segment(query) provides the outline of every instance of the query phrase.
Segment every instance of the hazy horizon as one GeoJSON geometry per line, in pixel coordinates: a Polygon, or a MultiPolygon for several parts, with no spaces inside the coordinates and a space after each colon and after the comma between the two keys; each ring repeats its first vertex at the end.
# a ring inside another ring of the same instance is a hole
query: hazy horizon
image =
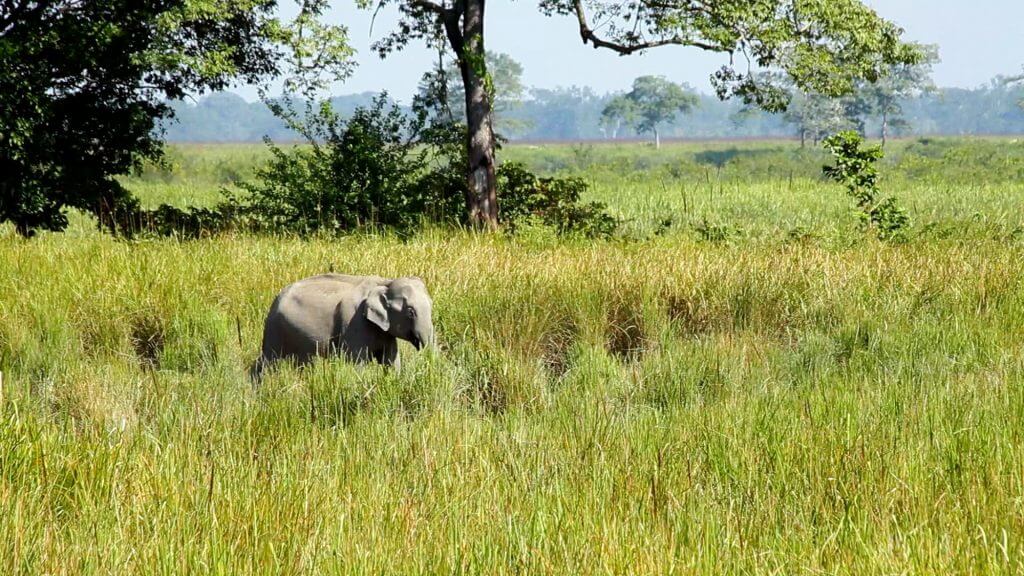
{"type": "MultiPolygon", "coordinates": [[[[548,18],[540,14],[533,2],[505,0],[488,3],[485,25],[487,49],[509,54],[524,66],[524,83],[531,87],[588,86],[601,93],[626,89],[637,75],[660,74],[674,81],[688,83],[700,92],[711,93],[709,76],[726,61],[726,55],[706,53],[690,47],[662,47],[643,54],[623,57],[582,44],[574,19],[563,17],[548,18]],[[524,38],[522,30],[531,31],[524,38]]],[[[934,81],[942,87],[974,88],[986,84],[996,76],[1020,73],[1024,62],[1024,3],[1008,0],[979,0],[968,4],[959,0],[935,0],[922,10],[922,0],[873,0],[866,2],[880,14],[905,28],[907,40],[939,45],[941,61],[934,69],[934,81]]],[[[371,30],[372,12],[356,8],[353,0],[334,1],[329,17],[347,25],[351,44],[357,51],[355,73],[345,82],[331,87],[334,94],[388,91],[398,101],[408,102],[421,76],[436,61],[436,54],[418,42],[382,61],[370,48],[371,44],[393,29],[398,10],[391,6],[377,14],[371,30]]],[[[255,99],[255,89],[243,86],[231,89],[248,99],[255,99]]]]}

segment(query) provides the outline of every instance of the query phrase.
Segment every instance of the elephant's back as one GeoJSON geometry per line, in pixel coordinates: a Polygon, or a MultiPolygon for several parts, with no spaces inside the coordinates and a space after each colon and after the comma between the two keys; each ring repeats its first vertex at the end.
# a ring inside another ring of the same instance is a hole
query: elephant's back
{"type": "Polygon", "coordinates": [[[383,277],[375,276],[364,276],[333,273],[325,273],[306,278],[298,281],[285,288],[308,286],[357,286],[368,285],[377,286],[389,281],[383,277]]]}
{"type": "Polygon", "coordinates": [[[360,285],[332,277],[325,275],[307,278],[293,283],[282,289],[275,302],[275,307],[280,314],[289,315],[304,311],[313,312],[322,312],[335,308],[340,301],[350,297],[358,289],[360,285]]]}
{"type": "Polygon", "coordinates": [[[368,288],[377,285],[384,280],[377,277],[367,276],[354,276],[338,274],[323,274],[299,280],[283,288],[274,301],[270,316],[283,320],[290,324],[308,325],[315,324],[322,328],[338,319],[346,324],[368,288]]]}

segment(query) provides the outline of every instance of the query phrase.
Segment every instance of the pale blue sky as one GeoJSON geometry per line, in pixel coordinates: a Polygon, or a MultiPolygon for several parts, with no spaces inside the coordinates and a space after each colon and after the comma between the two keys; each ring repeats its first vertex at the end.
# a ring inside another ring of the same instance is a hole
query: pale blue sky
{"type": "MultiPolygon", "coordinates": [[[[545,87],[587,85],[599,92],[625,89],[638,75],[659,74],[676,81],[689,83],[701,91],[710,92],[709,75],[724,63],[726,56],[710,54],[686,47],[662,47],[638,56],[621,57],[605,50],[596,50],[581,43],[574,19],[564,17],[548,18],[538,14],[535,0],[490,0],[485,22],[487,49],[508,53],[524,65],[524,82],[529,86],[545,87]]],[[[942,61],[935,69],[935,80],[941,86],[973,87],[986,83],[995,75],[1020,73],[1024,64],[1024,0],[868,0],[869,6],[906,29],[908,40],[939,44],[942,61]]],[[[369,13],[355,8],[353,0],[335,0],[330,18],[348,25],[351,42],[358,51],[358,68],[347,82],[334,88],[335,94],[385,90],[404,102],[413,94],[420,76],[437,57],[418,42],[383,61],[370,50],[370,44],[390,30],[395,20],[395,9],[387,10],[378,15],[371,34],[369,13]]]]}

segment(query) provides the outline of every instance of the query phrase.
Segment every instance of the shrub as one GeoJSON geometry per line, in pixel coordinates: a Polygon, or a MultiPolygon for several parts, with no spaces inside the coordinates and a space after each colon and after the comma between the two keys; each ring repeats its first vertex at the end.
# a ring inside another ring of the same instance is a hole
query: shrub
{"type": "Polygon", "coordinates": [[[502,165],[498,171],[499,200],[500,214],[503,222],[513,233],[518,225],[530,220],[539,221],[556,229],[561,234],[579,234],[589,237],[609,237],[615,232],[619,224],[618,220],[607,213],[605,205],[597,202],[581,203],[580,198],[587,188],[586,182],[579,178],[541,178],[530,172],[520,163],[511,162],[502,165]]]}
{"type": "Polygon", "coordinates": [[[860,211],[860,218],[864,227],[875,227],[879,238],[883,240],[898,239],[909,224],[909,218],[892,197],[879,200],[880,192],[877,185],[878,173],[875,163],[883,157],[883,150],[877,146],[862,147],[863,139],[857,132],[845,131],[828,138],[824,142],[825,147],[834,157],[836,165],[822,167],[825,176],[844,186],[850,196],[854,198],[860,211]]]}
{"type": "Polygon", "coordinates": [[[349,119],[342,119],[326,103],[306,118],[305,130],[307,145],[284,149],[268,141],[273,157],[265,166],[257,170],[256,180],[240,184],[250,194],[247,212],[254,222],[265,228],[303,233],[318,231],[341,232],[367,227],[409,228],[429,213],[434,220],[453,219],[452,206],[461,206],[461,191],[453,188],[448,163],[432,154],[429,146],[420,146],[417,137],[424,125],[423,117],[405,115],[397,106],[389,103],[386,94],[380,94],[369,108],[357,108],[349,119]]]}
{"type": "Polygon", "coordinates": [[[229,196],[213,208],[191,207],[181,208],[163,203],[155,209],[143,209],[136,198],[127,196],[119,203],[109,209],[105,208],[98,214],[100,226],[115,235],[130,238],[140,234],[149,234],[159,236],[176,236],[182,238],[199,238],[229,230],[254,227],[247,214],[247,207],[241,204],[236,198],[229,196]]]}

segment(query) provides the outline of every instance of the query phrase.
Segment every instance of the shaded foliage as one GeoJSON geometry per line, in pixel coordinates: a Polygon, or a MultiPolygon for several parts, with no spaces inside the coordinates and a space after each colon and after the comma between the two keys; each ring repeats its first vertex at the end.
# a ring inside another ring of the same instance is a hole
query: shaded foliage
{"type": "Polygon", "coordinates": [[[247,211],[256,222],[269,229],[308,233],[315,231],[340,232],[379,226],[407,229],[428,214],[438,221],[451,218],[450,206],[453,196],[458,204],[462,197],[441,174],[431,174],[431,149],[418,145],[417,137],[424,126],[422,117],[408,116],[381,95],[367,108],[358,108],[349,119],[341,119],[326,102],[306,123],[307,145],[285,149],[268,142],[274,158],[258,171],[256,179],[241,185],[249,194],[247,211]]]}
{"type": "Polygon", "coordinates": [[[610,237],[618,228],[618,221],[606,212],[606,205],[597,202],[581,203],[580,198],[587,188],[586,182],[579,178],[541,178],[530,172],[522,164],[511,162],[501,166],[498,175],[503,223],[513,231],[517,226],[530,221],[539,221],[554,228],[561,234],[579,234],[589,237],[610,237]]]}
{"type": "Polygon", "coordinates": [[[41,3],[19,2],[0,11],[0,118],[0,221],[12,221],[20,234],[30,236],[37,230],[63,230],[67,224],[65,208],[76,208],[94,214],[105,228],[115,229],[117,213],[133,210],[130,194],[112,178],[136,168],[142,159],[160,157],[160,134],[153,132],[156,121],[171,114],[164,98],[179,98],[189,92],[224,88],[231,78],[257,79],[276,72],[270,13],[277,3],[272,0],[248,0],[230,3],[192,0],[163,0],[141,3],[123,0],[65,1],[41,3]]]}

